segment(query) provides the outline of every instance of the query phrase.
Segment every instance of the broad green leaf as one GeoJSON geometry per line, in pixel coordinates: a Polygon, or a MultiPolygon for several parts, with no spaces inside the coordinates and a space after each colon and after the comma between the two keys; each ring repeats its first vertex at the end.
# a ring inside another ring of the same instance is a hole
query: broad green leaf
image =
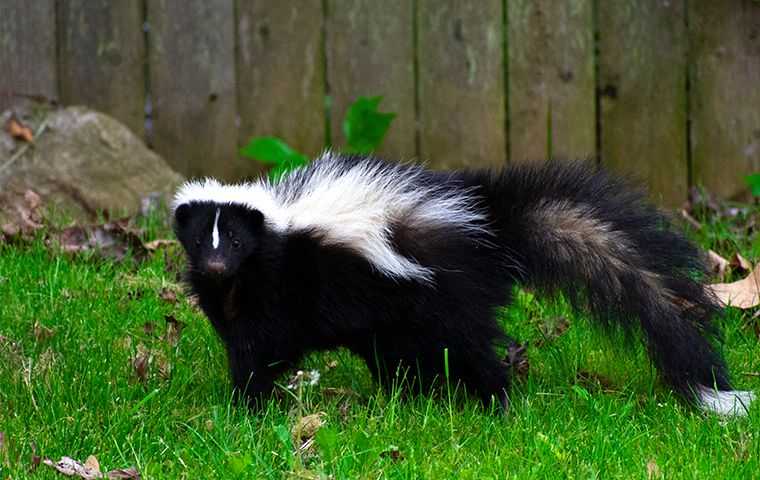
{"type": "Polygon", "coordinates": [[[347,140],[347,144],[345,150],[351,153],[358,153],[365,154],[376,150],[381,144],[396,114],[379,112],[378,107],[382,99],[381,95],[373,97],[360,97],[348,108],[343,124],[343,130],[347,140]]]}
{"type": "Polygon", "coordinates": [[[293,149],[279,138],[273,137],[258,137],[252,139],[248,144],[240,150],[240,154],[246,157],[251,158],[263,164],[271,167],[269,171],[270,180],[277,181],[286,173],[307,163],[306,156],[293,149]]]}
{"type": "Polygon", "coordinates": [[[755,173],[745,177],[745,182],[749,185],[751,192],[753,196],[760,196],[760,173],[755,173]]]}

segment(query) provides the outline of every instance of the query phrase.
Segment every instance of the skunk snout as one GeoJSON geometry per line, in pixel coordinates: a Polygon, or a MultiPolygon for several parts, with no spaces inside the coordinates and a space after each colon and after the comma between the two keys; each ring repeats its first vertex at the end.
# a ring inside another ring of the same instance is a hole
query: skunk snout
{"type": "Polygon", "coordinates": [[[221,276],[225,274],[227,269],[225,262],[219,259],[212,259],[207,261],[206,266],[206,271],[210,274],[218,276],[221,276]]]}

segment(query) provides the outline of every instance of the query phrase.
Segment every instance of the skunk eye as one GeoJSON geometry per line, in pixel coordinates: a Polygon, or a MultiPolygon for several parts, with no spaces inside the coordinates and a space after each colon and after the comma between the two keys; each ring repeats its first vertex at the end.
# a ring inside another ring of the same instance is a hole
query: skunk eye
{"type": "Polygon", "coordinates": [[[234,248],[239,248],[241,244],[241,242],[237,239],[233,239],[231,243],[234,248]]]}
{"type": "Polygon", "coordinates": [[[200,246],[201,244],[201,240],[200,238],[196,238],[195,241],[196,246],[200,246]]]}

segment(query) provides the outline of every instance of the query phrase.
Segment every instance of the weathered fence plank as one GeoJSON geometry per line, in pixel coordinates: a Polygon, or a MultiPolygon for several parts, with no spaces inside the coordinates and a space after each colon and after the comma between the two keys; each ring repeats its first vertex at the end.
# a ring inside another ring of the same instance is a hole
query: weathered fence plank
{"type": "Polygon", "coordinates": [[[238,111],[241,119],[240,134],[240,143],[245,145],[252,136],[278,136],[294,147],[313,156],[324,148],[326,127],[324,97],[325,93],[324,68],[321,45],[322,39],[322,2],[318,0],[280,0],[276,2],[238,1],[238,50],[237,54],[238,90],[238,111]]]}
{"type": "Polygon", "coordinates": [[[208,0],[201,2],[188,2],[180,0],[149,0],[147,4],[150,27],[149,45],[150,85],[154,117],[153,146],[177,170],[189,176],[212,175],[224,178],[233,178],[240,174],[244,165],[237,155],[237,142],[234,35],[235,27],[234,3],[226,0],[208,0]]]}
{"type": "Polygon", "coordinates": [[[686,59],[685,0],[644,0],[636,2],[619,0],[599,2],[599,74],[602,162],[618,172],[629,174],[648,186],[650,197],[663,205],[678,206],[686,199],[688,183],[686,96],[686,59]]]}
{"type": "Polygon", "coordinates": [[[594,157],[596,153],[596,123],[592,0],[572,0],[564,3],[547,0],[509,0],[507,13],[508,33],[509,133],[510,157],[512,161],[541,161],[553,157],[594,157]]]}
{"type": "Polygon", "coordinates": [[[691,140],[693,175],[695,183],[704,185],[711,191],[725,197],[734,197],[747,190],[742,177],[747,174],[760,171],[760,4],[752,0],[738,0],[731,2],[689,1],[689,30],[691,50],[690,83],[691,140]]]}
{"type": "Polygon", "coordinates": [[[456,0],[419,0],[417,10],[418,46],[420,145],[420,159],[439,169],[467,166],[500,166],[506,162],[505,102],[503,59],[503,13],[501,0],[484,0],[477,2],[464,2],[456,0]]]}
{"type": "Polygon", "coordinates": [[[112,115],[126,125],[139,136],[144,135],[145,103],[145,49],[142,6],[139,1],[115,2],[107,0],[63,0],[58,3],[59,49],[59,81],[61,102],[65,104],[83,104],[112,115]]]}
{"type": "Polygon", "coordinates": [[[1,0],[0,5],[0,67],[0,111],[13,103],[13,94],[39,95],[49,99],[57,98],[55,0],[42,0],[31,2],[22,2],[14,0],[1,0]]]}
{"type": "Polygon", "coordinates": [[[407,160],[416,157],[416,133],[413,15],[413,2],[409,0],[390,0],[382,2],[371,0],[328,0],[328,12],[326,30],[327,75],[332,99],[332,142],[338,147],[346,143],[341,124],[348,106],[359,96],[383,95],[381,110],[395,112],[396,116],[379,153],[390,158],[407,160]]]}

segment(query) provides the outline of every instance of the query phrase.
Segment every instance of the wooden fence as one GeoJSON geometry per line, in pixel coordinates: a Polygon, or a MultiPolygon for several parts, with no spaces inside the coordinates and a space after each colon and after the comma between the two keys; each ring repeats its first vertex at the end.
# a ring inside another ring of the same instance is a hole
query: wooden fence
{"type": "MultiPolygon", "coordinates": [[[[384,95],[383,109],[398,113],[381,153],[392,158],[423,160],[436,167],[484,166],[557,157],[589,157],[646,181],[655,199],[672,206],[683,201],[689,184],[701,184],[726,197],[745,191],[742,175],[760,170],[760,3],[756,0],[377,0],[129,0],[0,0],[0,93],[40,94],[67,104],[86,104],[114,115],[150,142],[176,169],[188,175],[210,174],[230,178],[254,174],[255,166],[236,152],[253,135],[277,135],[308,154],[316,154],[328,143],[342,145],[341,120],[348,104],[359,95],[384,95]]],[[[10,96],[0,96],[0,103],[8,104],[10,96]]]]}

